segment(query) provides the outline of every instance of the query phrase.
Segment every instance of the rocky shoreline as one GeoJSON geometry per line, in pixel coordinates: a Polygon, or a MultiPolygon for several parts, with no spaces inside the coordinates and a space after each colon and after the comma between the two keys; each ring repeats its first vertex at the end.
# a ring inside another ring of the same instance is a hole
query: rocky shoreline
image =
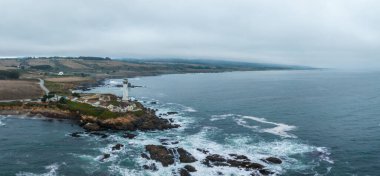
{"type": "Polygon", "coordinates": [[[20,103],[9,105],[0,105],[0,115],[25,115],[31,117],[44,117],[56,119],[66,119],[73,120],[86,130],[89,131],[119,130],[122,131],[134,131],[138,130],[142,131],[159,130],[164,130],[174,128],[178,128],[179,125],[171,123],[171,121],[156,116],[155,111],[151,109],[145,108],[142,109],[142,114],[138,116],[131,114],[126,114],[122,116],[114,118],[110,118],[104,119],[93,116],[88,115],[84,115],[77,111],[64,110],[57,108],[56,104],[48,103],[39,103],[35,102],[24,103],[20,103]]]}
{"type": "MultiPolygon", "coordinates": [[[[190,176],[192,172],[197,172],[197,169],[191,164],[198,160],[190,153],[184,149],[180,147],[176,147],[170,148],[163,145],[146,145],[145,147],[146,153],[142,153],[140,156],[148,160],[153,160],[160,163],[165,167],[179,163],[186,164],[184,167],[179,169],[178,172],[181,176],[190,176]]],[[[238,154],[229,154],[228,156],[224,156],[217,154],[211,154],[208,150],[198,148],[197,150],[207,155],[201,162],[204,165],[208,167],[233,167],[245,170],[251,172],[251,176],[264,175],[271,175],[275,173],[261,164],[251,161],[247,156],[238,154]]],[[[283,163],[281,159],[274,157],[262,158],[261,161],[269,164],[273,164],[275,165],[283,163]]],[[[156,171],[157,167],[154,163],[149,165],[144,165],[143,168],[149,170],[156,171]]],[[[224,175],[220,171],[219,175],[224,175]]]]}

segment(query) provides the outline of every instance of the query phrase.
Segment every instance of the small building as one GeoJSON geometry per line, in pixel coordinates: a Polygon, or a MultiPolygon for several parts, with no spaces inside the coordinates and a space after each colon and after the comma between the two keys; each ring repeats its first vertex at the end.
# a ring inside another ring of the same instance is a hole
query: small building
{"type": "Polygon", "coordinates": [[[59,76],[63,76],[64,74],[62,71],[58,73],[59,76]]]}

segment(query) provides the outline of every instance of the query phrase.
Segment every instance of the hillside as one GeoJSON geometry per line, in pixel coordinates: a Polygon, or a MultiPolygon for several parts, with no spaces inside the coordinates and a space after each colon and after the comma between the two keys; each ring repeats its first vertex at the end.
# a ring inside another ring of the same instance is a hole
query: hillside
{"type": "Polygon", "coordinates": [[[29,77],[34,77],[33,74],[49,76],[54,76],[61,72],[62,72],[66,75],[86,77],[88,76],[97,78],[116,77],[150,76],[164,74],[187,73],[203,73],[214,72],[237,71],[249,71],[272,70],[301,69],[310,69],[306,67],[266,64],[240,62],[205,60],[168,59],[115,59],[96,57],[28,57],[26,58],[20,58],[0,59],[0,70],[13,70],[17,69],[25,75],[29,77]]]}

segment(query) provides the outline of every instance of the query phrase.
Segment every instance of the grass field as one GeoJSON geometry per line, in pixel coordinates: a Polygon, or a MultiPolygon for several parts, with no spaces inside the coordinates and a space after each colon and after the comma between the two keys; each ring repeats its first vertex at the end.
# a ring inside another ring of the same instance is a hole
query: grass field
{"type": "Polygon", "coordinates": [[[0,100],[4,100],[23,99],[29,99],[38,98],[42,96],[43,92],[39,85],[37,80],[33,81],[34,80],[0,80],[0,100]]]}

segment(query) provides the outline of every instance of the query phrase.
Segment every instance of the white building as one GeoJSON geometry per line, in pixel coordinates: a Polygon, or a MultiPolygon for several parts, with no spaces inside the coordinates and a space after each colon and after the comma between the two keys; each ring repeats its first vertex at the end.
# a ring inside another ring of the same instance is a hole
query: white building
{"type": "Polygon", "coordinates": [[[57,74],[60,76],[64,75],[64,74],[62,71],[57,74]]]}
{"type": "Polygon", "coordinates": [[[129,97],[128,99],[128,81],[126,78],[123,82],[123,94],[122,101],[128,101],[129,97]]]}

